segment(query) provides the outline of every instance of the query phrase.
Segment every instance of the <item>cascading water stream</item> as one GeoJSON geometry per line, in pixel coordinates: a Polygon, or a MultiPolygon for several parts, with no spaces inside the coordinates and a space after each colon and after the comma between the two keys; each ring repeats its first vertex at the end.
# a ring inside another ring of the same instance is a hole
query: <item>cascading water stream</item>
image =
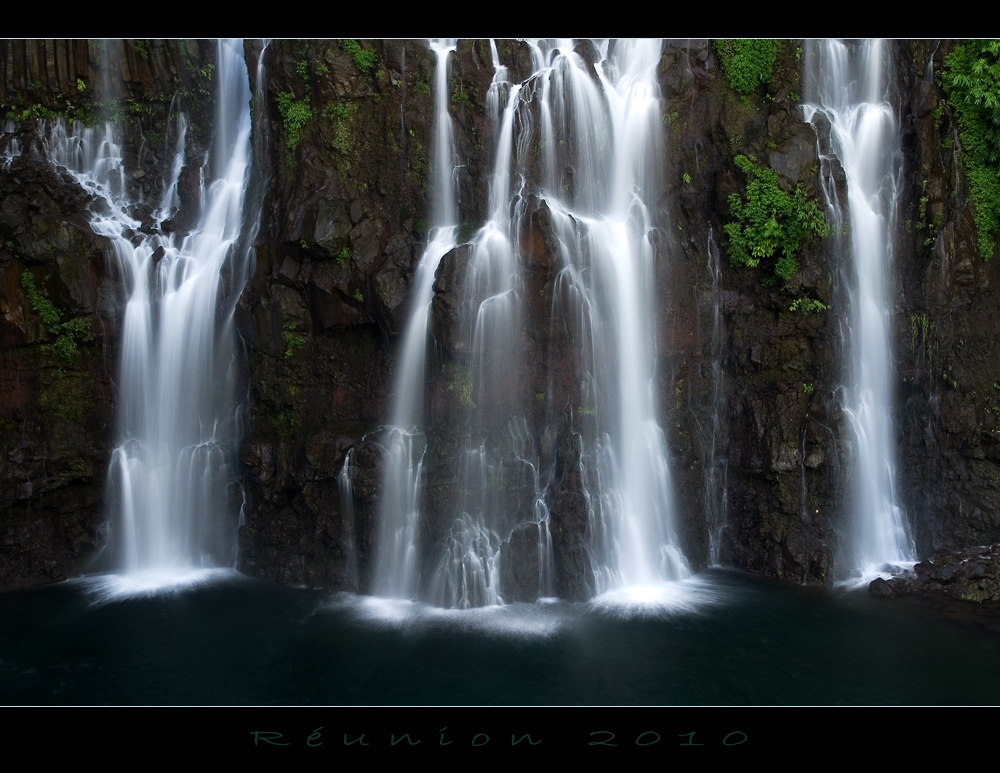
{"type": "Polygon", "coordinates": [[[513,348],[521,326],[521,273],[516,247],[516,203],[511,202],[512,166],[515,156],[515,117],[521,85],[509,85],[494,48],[494,78],[489,93],[498,110],[496,157],[490,182],[488,208],[489,219],[472,240],[465,280],[465,295],[460,312],[471,362],[452,366],[467,393],[467,406],[477,409],[459,459],[457,508],[440,559],[428,586],[428,598],[438,605],[461,608],[502,604],[499,588],[500,533],[510,514],[504,512],[502,491],[510,486],[502,461],[496,460],[484,442],[491,428],[516,426],[521,417],[512,413],[511,395],[501,387],[505,374],[516,371],[517,355],[513,348]]]}
{"type": "MultiPolygon", "coordinates": [[[[594,45],[599,63],[588,66],[571,41],[532,43],[533,74],[522,84],[509,84],[493,45],[495,76],[487,98],[495,124],[495,165],[489,188],[488,220],[469,244],[461,310],[468,364],[454,367],[467,375],[468,407],[475,407],[459,463],[457,507],[441,558],[427,585],[427,598],[443,606],[460,607],[499,603],[501,545],[517,524],[512,510],[522,506],[504,492],[535,490],[532,518],[537,526],[538,595],[550,595],[554,575],[549,520],[555,474],[539,462],[539,435],[555,436],[567,406],[548,405],[547,429],[529,429],[525,417],[530,414],[509,374],[522,372],[519,346],[525,318],[524,276],[519,244],[535,196],[551,214],[551,231],[558,245],[552,325],[570,329],[576,373],[569,401],[585,429],[569,430],[579,436],[580,468],[589,519],[589,563],[595,593],[686,578],[691,573],[674,535],[672,493],[665,441],[656,416],[653,280],[657,224],[652,204],[657,201],[661,113],[656,77],[660,43],[624,41],[594,45]]],[[[401,539],[394,546],[396,556],[414,542],[401,539]]]]}
{"type": "MultiPolygon", "coordinates": [[[[244,220],[244,199],[250,171],[250,90],[240,41],[219,41],[216,76],[216,123],[213,144],[202,172],[199,220],[185,237],[163,232],[135,218],[136,204],[128,200],[124,165],[115,125],[109,121],[100,127],[53,125],[44,143],[48,158],[72,172],[83,187],[108,203],[105,214],[94,213],[90,226],[109,240],[127,300],[124,314],[117,401],[116,440],[108,477],[108,497],[112,510],[112,543],[127,574],[141,574],[154,584],[202,567],[234,566],[237,522],[230,503],[236,482],[233,473],[242,431],[242,408],[236,396],[236,337],[231,314],[249,271],[249,233],[257,225],[244,220]]],[[[178,206],[177,183],[184,165],[193,161],[185,156],[187,119],[178,115],[174,161],[153,221],[171,218],[178,206]]]]}
{"type": "Polygon", "coordinates": [[[847,180],[849,219],[843,218],[831,178],[824,174],[829,212],[837,226],[849,221],[849,292],[852,383],[845,390],[845,409],[855,435],[853,522],[841,559],[841,572],[855,570],[869,575],[882,565],[915,562],[915,549],[895,489],[895,455],[891,411],[892,358],[889,342],[892,248],[897,194],[901,167],[900,130],[891,102],[892,77],[882,41],[865,41],[848,44],[833,40],[807,43],[807,96],[811,103],[804,106],[806,120],[815,125],[821,113],[830,123],[831,152],[841,161],[847,180]]]}
{"type": "Polygon", "coordinates": [[[420,510],[421,472],[424,438],[420,433],[423,417],[430,306],[436,270],[443,256],[454,248],[457,229],[453,175],[452,127],[448,109],[449,99],[447,70],[448,54],[455,49],[455,40],[431,42],[437,57],[435,80],[435,132],[433,226],[430,240],[416,271],[411,314],[404,336],[393,404],[388,451],[383,476],[383,492],[379,517],[380,527],[376,558],[374,592],[382,596],[411,599],[418,595],[419,579],[417,534],[420,510]]]}
{"type": "MultiPolygon", "coordinates": [[[[543,193],[561,249],[562,315],[577,320],[578,361],[580,405],[593,411],[596,429],[583,458],[591,513],[592,557],[597,593],[625,587],[646,586],[689,577],[690,571],[674,532],[673,496],[666,447],[656,410],[653,282],[657,223],[654,209],[659,193],[660,105],[656,74],[661,52],[661,42],[632,40],[600,43],[596,84],[587,72],[582,58],[564,44],[545,53],[549,66],[539,77],[551,81],[541,141],[547,149],[571,144],[572,185],[559,185],[555,179],[546,180],[543,193]]],[[[544,168],[554,171],[556,164],[545,160],[544,168]]]]}
{"type": "Polygon", "coordinates": [[[9,137],[4,135],[12,135],[17,129],[17,124],[11,120],[4,121],[3,131],[0,135],[0,145],[3,149],[3,153],[2,162],[5,167],[9,165],[14,158],[20,156],[21,152],[21,142],[13,136],[9,137]]]}

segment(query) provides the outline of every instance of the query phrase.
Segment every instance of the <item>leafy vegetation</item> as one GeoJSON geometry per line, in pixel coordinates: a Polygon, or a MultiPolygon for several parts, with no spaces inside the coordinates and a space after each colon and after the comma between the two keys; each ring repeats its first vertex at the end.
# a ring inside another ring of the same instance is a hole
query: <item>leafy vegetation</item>
{"type": "Polygon", "coordinates": [[[473,390],[472,378],[468,369],[462,366],[444,365],[444,371],[448,381],[447,391],[457,392],[459,403],[464,408],[476,409],[477,405],[472,398],[473,390]]]}
{"type": "Polygon", "coordinates": [[[295,350],[301,348],[305,345],[305,341],[303,337],[298,335],[294,332],[297,328],[297,323],[291,323],[282,333],[286,346],[284,353],[285,359],[290,359],[294,356],[295,350]]]}
{"type": "Polygon", "coordinates": [[[1000,234],[1000,40],[974,40],[956,47],[946,59],[942,80],[948,99],[956,114],[973,204],[980,254],[983,259],[989,259],[993,255],[994,241],[1000,234]]]}
{"type": "Polygon", "coordinates": [[[789,311],[795,312],[797,311],[805,314],[822,312],[829,309],[830,307],[817,299],[803,298],[796,298],[789,308],[789,311]]]}
{"type": "Polygon", "coordinates": [[[74,105],[71,101],[65,100],[65,108],[51,108],[37,103],[29,106],[16,105],[11,107],[5,106],[0,106],[0,113],[6,108],[5,119],[19,122],[36,119],[48,119],[63,117],[71,121],[78,120],[89,126],[95,124],[98,118],[97,107],[87,100],[74,105]]]}
{"type": "Polygon", "coordinates": [[[780,255],[774,268],[775,276],[788,282],[798,270],[796,255],[805,240],[812,235],[823,237],[828,234],[828,226],[823,213],[816,204],[808,200],[800,185],[792,195],[784,191],[778,186],[778,174],[774,170],[757,167],[756,158],[739,155],[734,161],[748,177],[746,200],[734,193],[729,197],[732,219],[724,228],[729,240],[728,253],[732,264],[757,267],[762,259],[780,255]]]}
{"type": "Polygon", "coordinates": [[[354,57],[355,65],[359,72],[367,74],[375,64],[376,60],[376,54],[374,50],[363,50],[357,40],[353,39],[346,39],[344,43],[345,50],[354,57]]]}
{"type": "Polygon", "coordinates": [[[44,290],[39,290],[36,285],[34,275],[27,270],[21,274],[20,283],[27,293],[32,306],[39,315],[51,335],[57,338],[50,348],[62,359],[68,361],[76,351],[78,338],[90,338],[90,327],[85,319],[75,319],[64,323],[60,321],[61,315],[44,290]]]}
{"type": "Polygon", "coordinates": [[[770,83],[774,64],[781,46],[781,41],[776,39],[720,39],[713,42],[729,85],[737,92],[747,95],[754,93],[759,85],[770,83]]]}
{"type": "Polygon", "coordinates": [[[334,149],[343,155],[347,155],[351,149],[352,141],[351,123],[352,113],[351,107],[347,104],[330,104],[323,110],[323,116],[333,121],[335,125],[335,131],[332,143],[334,149]]]}
{"type": "Polygon", "coordinates": [[[279,111],[282,116],[287,148],[292,151],[300,141],[300,131],[312,116],[312,111],[305,100],[296,102],[292,93],[288,92],[278,93],[277,104],[279,111]]]}

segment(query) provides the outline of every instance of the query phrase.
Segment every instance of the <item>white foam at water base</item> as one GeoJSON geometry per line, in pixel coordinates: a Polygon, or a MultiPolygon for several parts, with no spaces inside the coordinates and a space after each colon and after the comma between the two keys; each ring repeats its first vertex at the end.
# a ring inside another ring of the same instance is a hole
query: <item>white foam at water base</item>
{"type": "Polygon", "coordinates": [[[83,578],[77,581],[86,586],[87,592],[95,596],[93,604],[103,604],[137,598],[148,598],[171,595],[203,586],[237,579],[243,576],[233,568],[209,568],[187,567],[168,571],[156,569],[118,574],[99,575],[83,578]]]}
{"type": "Polygon", "coordinates": [[[707,606],[722,604],[726,599],[724,593],[709,581],[700,577],[692,577],[685,580],[624,587],[607,592],[593,599],[588,605],[598,610],[622,618],[659,616],[695,613],[707,606]]]}

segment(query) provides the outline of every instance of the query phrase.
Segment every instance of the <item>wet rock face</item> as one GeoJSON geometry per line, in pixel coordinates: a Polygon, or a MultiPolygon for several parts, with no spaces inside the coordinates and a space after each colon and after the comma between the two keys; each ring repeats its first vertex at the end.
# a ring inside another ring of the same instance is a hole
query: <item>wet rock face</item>
{"type": "Polygon", "coordinates": [[[559,455],[562,462],[560,486],[550,516],[550,524],[556,580],[556,596],[570,600],[588,600],[593,594],[595,586],[593,570],[587,548],[589,516],[583,481],[583,465],[580,434],[564,433],[559,455]]]}
{"type": "MultiPolygon", "coordinates": [[[[374,63],[366,70],[340,40],[315,42],[275,41],[262,52],[267,64],[266,119],[257,129],[268,138],[269,191],[257,248],[257,272],[240,302],[250,326],[250,420],[247,448],[268,449],[268,454],[244,454],[252,515],[241,534],[240,567],[261,577],[349,590],[367,590],[373,554],[384,451],[376,431],[389,412],[396,341],[409,313],[409,294],[432,214],[427,211],[430,154],[432,146],[434,55],[423,41],[360,41],[363,50],[374,54],[374,63]],[[354,448],[353,532],[335,483],[350,448],[354,448]],[[352,439],[318,460],[308,452],[324,436],[352,439]],[[289,102],[306,117],[295,142],[289,133],[289,102]],[[356,573],[327,571],[323,562],[345,565],[350,559],[358,564],[356,573]],[[350,530],[355,542],[354,555],[342,541],[350,530]]],[[[453,81],[462,85],[470,101],[457,107],[456,149],[467,161],[459,184],[478,202],[488,134],[484,101],[492,74],[488,46],[462,43],[452,65],[453,81]]],[[[436,361],[437,382],[427,392],[441,400],[447,380],[436,361]]],[[[248,43],[248,68],[255,75],[260,44],[248,43]]],[[[451,457],[440,460],[437,479],[446,479],[455,462],[451,457]]],[[[439,538],[430,506],[427,545],[439,538]]],[[[432,476],[426,488],[429,498],[441,489],[432,476]]],[[[448,443],[434,438],[427,459],[448,443]]]]}
{"type": "Polygon", "coordinates": [[[88,229],[88,198],[70,178],[28,158],[17,158],[0,170],[0,337],[3,361],[0,371],[0,493],[0,588],[11,588],[65,579],[81,572],[96,558],[103,543],[103,482],[108,459],[113,386],[103,358],[104,328],[113,326],[113,308],[114,288],[105,271],[104,241],[88,229]],[[75,336],[72,354],[60,355],[54,346],[56,338],[35,306],[48,301],[63,321],[83,319],[91,334],[75,336]],[[29,298],[26,275],[38,295],[37,304],[29,298]]]}
{"type": "Polygon", "coordinates": [[[467,326],[467,314],[463,314],[463,304],[467,294],[466,287],[466,280],[471,248],[467,245],[460,245],[442,257],[435,277],[430,326],[435,341],[453,356],[467,360],[473,353],[467,326]]]}
{"type": "Polygon", "coordinates": [[[538,595],[539,579],[541,568],[539,552],[539,524],[533,523],[516,525],[502,551],[500,592],[505,601],[510,602],[520,601],[529,602],[535,601],[538,595]]]}
{"type": "Polygon", "coordinates": [[[101,557],[107,538],[105,479],[111,449],[117,355],[124,300],[106,240],[90,230],[91,212],[101,212],[107,205],[84,191],[67,172],[40,161],[40,116],[54,114],[87,120],[116,111],[124,124],[126,179],[141,225],[131,238],[141,239],[158,226],[149,215],[160,196],[174,149],[167,146],[168,113],[177,88],[191,93],[174,105],[188,110],[194,121],[188,145],[195,151],[211,137],[211,123],[201,120],[211,113],[211,79],[201,72],[213,67],[215,46],[211,41],[191,41],[182,55],[180,41],[0,40],[0,113],[19,116],[11,131],[0,132],[0,155],[21,149],[8,163],[0,159],[0,500],[0,590],[59,580],[102,568],[101,557]],[[43,312],[55,313],[58,325],[78,319],[86,330],[67,338],[44,319],[43,312]],[[115,94],[98,93],[105,67],[114,69],[115,94]],[[29,285],[38,293],[32,301],[29,285]]]}
{"type": "Polygon", "coordinates": [[[911,594],[930,595],[942,594],[958,600],[981,602],[1000,602],[1000,542],[995,544],[954,551],[943,548],[937,551],[927,560],[916,564],[912,573],[900,571],[898,567],[886,566],[882,569],[895,573],[889,580],[876,579],[869,586],[869,591],[875,596],[895,596],[911,594]]]}
{"type": "Polygon", "coordinates": [[[1000,601],[1000,543],[988,546],[958,551],[939,550],[927,561],[918,563],[914,568],[919,582],[929,589],[938,589],[955,598],[972,601],[1000,601]]]}
{"type": "MultiPolygon", "coordinates": [[[[427,239],[432,157],[434,56],[423,41],[360,41],[375,61],[365,70],[341,41],[247,43],[250,79],[262,54],[267,64],[257,166],[268,186],[253,275],[234,317],[246,346],[247,436],[242,452],[246,523],[240,534],[240,568],[286,583],[365,591],[370,587],[384,454],[379,432],[395,391],[394,370],[417,263],[427,239]],[[347,462],[354,487],[345,499],[339,477],[347,462]]],[[[681,543],[694,568],[706,565],[713,546],[723,563],[799,583],[826,585],[848,519],[851,438],[839,405],[838,388],[846,379],[842,332],[848,319],[833,241],[807,243],[789,289],[760,283],[771,266],[753,270],[729,265],[722,229],[729,216],[728,197],[745,183],[732,158],[742,152],[779,171],[781,187],[818,197],[817,148],[829,145],[828,125],[805,126],[794,95],[802,93],[792,42],[781,55],[770,93],[743,98],[728,88],[710,42],[665,43],[659,75],[663,107],[662,183],[655,281],[658,410],[669,448],[681,543]],[[816,315],[788,310],[798,294],[834,307],[816,315]]],[[[88,209],[98,206],[64,175],[23,157],[0,169],[0,541],[0,587],[14,587],[76,574],[100,552],[121,300],[102,242],[88,230],[88,209]],[[66,319],[85,317],[94,334],[68,363],[42,348],[53,342],[20,281],[28,270],[66,319]]],[[[901,103],[904,161],[895,267],[898,280],[892,313],[899,493],[915,525],[920,554],[1000,540],[1000,430],[997,422],[1000,340],[995,334],[997,263],[980,261],[952,114],[926,71],[940,72],[948,43],[900,41],[893,46],[901,103]]],[[[558,260],[547,209],[529,189],[518,242],[525,282],[524,318],[514,366],[489,373],[493,399],[530,397],[523,420],[538,467],[553,472],[547,489],[555,595],[584,600],[594,593],[585,495],[587,414],[574,413],[573,320],[559,316],[558,260]]],[[[14,41],[0,45],[0,102],[4,107],[95,102],[102,58],[111,58],[124,79],[122,98],[144,107],[125,116],[127,165],[137,201],[155,201],[172,148],[163,122],[178,79],[193,121],[191,162],[181,175],[180,201],[194,203],[210,132],[212,44],[202,41],[125,41],[105,53],[83,41],[14,41]]],[[[460,246],[443,260],[435,283],[427,387],[423,573],[432,573],[461,501],[458,453],[472,432],[482,432],[490,464],[514,465],[504,432],[478,413],[476,387],[469,382],[470,343],[460,324],[468,246],[460,246]]],[[[462,241],[485,221],[494,150],[486,97],[493,71],[488,41],[461,41],[450,62],[453,115],[462,241]]],[[[518,483],[502,494],[501,596],[530,602],[537,592],[541,544],[527,471],[518,467],[518,483]]],[[[531,72],[527,45],[498,40],[498,51],[516,83],[531,72]]],[[[166,221],[142,226],[183,233],[194,220],[189,205],[166,221]]],[[[25,120],[17,134],[26,148],[37,129],[25,120]]],[[[843,200],[844,174],[833,170],[843,200]]]]}
{"type": "Polygon", "coordinates": [[[941,548],[956,550],[969,545],[993,543],[1000,539],[1000,458],[997,453],[1000,428],[995,407],[1000,405],[996,364],[1000,355],[1000,341],[994,333],[997,310],[995,289],[1000,283],[1000,267],[996,260],[984,261],[978,258],[977,239],[954,116],[928,72],[939,73],[953,44],[948,41],[907,41],[897,47],[897,70],[902,74],[901,89],[904,116],[904,194],[898,252],[899,295],[894,315],[893,344],[897,375],[896,428],[900,435],[899,492],[916,527],[918,555],[927,555],[941,548]]]}

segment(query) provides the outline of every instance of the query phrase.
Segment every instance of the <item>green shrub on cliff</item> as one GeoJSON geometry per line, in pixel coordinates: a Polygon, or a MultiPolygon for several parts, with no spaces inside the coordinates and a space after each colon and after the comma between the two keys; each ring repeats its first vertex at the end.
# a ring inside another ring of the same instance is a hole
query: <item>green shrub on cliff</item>
{"type": "Polygon", "coordinates": [[[719,39],[713,42],[724,73],[731,87],[741,94],[752,94],[760,84],[770,84],[774,64],[781,46],[781,41],[776,39],[719,39]]]}
{"type": "Polygon", "coordinates": [[[992,256],[995,238],[1000,235],[1000,40],[973,40],[955,48],[946,59],[942,80],[948,99],[956,114],[973,205],[981,258],[988,259],[992,256]]]}
{"type": "Polygon", "coordinates": [[[300,140],[300,130],[312,116],[312,111],[308,103],[304,100],[296,102],[292,93],[288,92],[282,92],[277,95],[277,106],[282,117],[287,148],[291,150],[297,146],[300,140]]]}
{"type": "Polygon", "coordinates": [[[823,212],[809,200],[800,185],[791,195],[778,186],[778,174],[774,170],[758,167],[755,158],[740,155],[735,158],[735,163],[747,175],[746,200],[734,192],[729,199],[732,221],[723,227],[729,239],[728,252],[731,264],[757,267],[761,259],[773,257],[776,252],[781,252],[774,269],[774,274],[787,282],[798,271],[798,264],[795,257],[805,239],[812,235],[824,237],[829,231],[823,212]]]}
{"type": "Polygon", "coordinates": [[[345,50],[353,56],[357,70],[362,73],[367,74],[374,65],[376,60],[376,52],[373,50],[364,50],[356,39],[345,39],[344,44],[345,50]]]}

